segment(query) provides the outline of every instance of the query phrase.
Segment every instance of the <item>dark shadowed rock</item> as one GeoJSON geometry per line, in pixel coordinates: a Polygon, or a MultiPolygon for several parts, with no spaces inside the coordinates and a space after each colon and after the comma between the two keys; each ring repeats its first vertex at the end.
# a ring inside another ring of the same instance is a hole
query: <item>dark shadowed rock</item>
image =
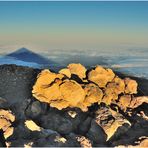
{"type": "Polygon", "coordinates": [[[38,119],[41,114],[45,114],[45,113],[47,109],[47,104],[39,102],[40,101],[33,101],[33,102],[29,104],[25,112],[27,117],[31,118],[32,119],[38,119]]]}
{"type": "Polygon", "coordinates": [[[87,134],[86,134],[88,138],[94,142],[94,143],[101,144],[105,143],[105,142],[107,138],[107,136],[101,127],[97,124],[95,120],[92,120],[91,122],[91,126],[87,134]]]}
{"type": "Polygon", "coordinates": [[[40,124],[43,128],[48,129],[52,129],[60,133],[61,134],[66,134],[70,133],[73,129],[72,122],[69,120],[63,117],[62,114],[51,111],[52,112],[50,112],[46,115],[42,116],[40,120],[40,124]]]}
{"type": "Polygon", "coordinates": [[[79,126],[78,129],[79,133],[83,135],[87,133],[91,125],[91,122],[92,118],[91,117],[87,117],[79,126]]]}
{"type": "Polygon", "coordinates": [[[21,104],[25,99],[30,98],[31,98],[32,94],[31,93],[32,87],[35,82],[37,74],[39,73],[39,70],[36,70],[32,68],[25,67],[13,65],[1,65],[0,68],[0,97],[5,98],[10,104],[19,103],[21,104]]]}

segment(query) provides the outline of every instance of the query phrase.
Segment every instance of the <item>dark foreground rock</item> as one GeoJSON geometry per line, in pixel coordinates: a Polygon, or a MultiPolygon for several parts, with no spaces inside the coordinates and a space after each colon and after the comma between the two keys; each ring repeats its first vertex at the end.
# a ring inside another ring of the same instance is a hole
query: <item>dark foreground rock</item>
{"type": "MultiPolygon", "coordinates": [[[[89,108],[87,112],[84,112],[77,108],[67,108],[60,111],[58,109],[50,107],[47,103],[40,102],[33,97],[31,92],[37,76],[40,70],[35,69],[26,67],[22,67],[13,65],[2,65],[0,68],[0,109],[8,110],[12,112],[15,116],[15,121],[9,126],[14,128],[13,134],[6,139],[4,133],[1,129],[0,132],[0,147],[7,146],[21,147],[26,146],[43,147],[90,147],[94,146],[99,147],[116,146],[125,145],[123,146],[132,145],[139,145],[135,143],[139,138],[144,136],[141,141],[144,139],[144,146],[147,141],[145,137],[148,137],[148,107],[146,102],[137,107],[132,110],[127,109],[126,111],[122,110],[118,104],[111,104],[110,106],[104,105],[102,102],[100,105],[96,104],[89,108]],[[28,128],[25,123],[27,120],[32,121],[28,128]]],[[[134,96],[148,95],[148,80],[139,78],[133,78],[139,83],[138,89],[140,90],[138,94],[134,96]]],[[[123,74],[118,74],[122,77],[126,77],[123,74]]],[[[1,118],[4,116],[0,116],[0,120],[1,118]]],[[[4,117],[9,120],[9,118],[4,117]]]]}

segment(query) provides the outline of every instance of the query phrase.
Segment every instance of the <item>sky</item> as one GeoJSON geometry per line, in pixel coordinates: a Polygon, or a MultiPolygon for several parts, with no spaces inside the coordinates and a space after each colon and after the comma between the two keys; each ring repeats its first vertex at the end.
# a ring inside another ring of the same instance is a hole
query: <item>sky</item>
{"type": "Polygon", "coordinates": [[[58,49],[60,50],[65,49],[69,50],[76,49],[81,49],[85,50],[94,49],[106,49],[106,48],[110,50],[126,48],[148,48],[148,2],[81,2],[16,2],[4,2],[0,1],[0,52],[4,52],[10,50],[22,47],[30,48],[34,50],[39,50],[58,49]]]}

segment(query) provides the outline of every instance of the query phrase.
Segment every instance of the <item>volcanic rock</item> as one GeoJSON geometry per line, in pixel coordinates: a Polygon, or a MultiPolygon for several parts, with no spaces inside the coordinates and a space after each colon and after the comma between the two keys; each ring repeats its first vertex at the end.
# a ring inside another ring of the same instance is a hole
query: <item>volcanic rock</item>
{"type": "Polygon", "coordinates": [[[99,87],[104,88],[105,87],[107,83],[112,81],[115,75],[111,69],[104,69],[104,68],[100,66],[96,66],[96,68],[95,69],[90,71],[88,74],[88,80],[89,80],[97,84],[99,87]]]}
{"type": "MultiPolygon", "coordinates": [[[[96,111],[96,115],[95,120],[98,125],[101,126],[107,135],[107,141],[113,136],[115,136],[115,132],[117,132],[118,128],[124,125],[124,124],[128,124],[129,126],[131,125],[129,121],[123,117],[120,113],[116,112],[113,110],[109,108],[105,108],[103,107],[101,108],[96,111]]],[[[124,132],[128,130],[128,127],[125,131],[121,131],[124,132]]]]}
{"type": "Polygon", "coordinates": [[[3,130],[5,139],[6,139],[13,134],[13,132],[14,128],[12,127],[11,126],[12,122],[16,121],[15,120],[15,116],[11,113],[12,112],[7,110],[1,109],[0,110],[0,129],[2,129],[3,130]]]}
{"type": "Polygon", "coordinates": [[[59,72],[59,73],[64,75],[68,77],[69,78],[71,78],[71,73],[69,69],[65,68],[66,69],[61,69],[59,72]]]}
{"type": "Polygon", "coordinates": [[[125,86],[125,93],[130,94],[136,94],[137,92],[137,87],[138,85],[136,81],[129,78],[125,78],[124,82],[125,81],[126,88],[125,86]]]}
{"type": "Polygon", "coordinates": [[[86,77],[86,68],[82,65],[79,63],[80,64],[73,63],[71,64],[70,64],[67,66],[71,73],[71,74],[75,74],[76,75],[80,78],[82,79],[86,77]]]}
{"type": "Polygon", "coordinates": [[[80,142],[81,147],[86,148],[92,148],[92,144],[91,144],[90,140],[83,136],[79,136],[78,138],[77,136],[78,142],[80,142]]]}
{"type": "Polygon", "coordinates": [[[102,128],[98,123],[97,125],[97,123],[94,119],[91,121],[91,125],[89,130],[86,135],[90,140],[94,142],[94,143],[101,144],[105,143],[107,136],[103,129],[102,128]]]}

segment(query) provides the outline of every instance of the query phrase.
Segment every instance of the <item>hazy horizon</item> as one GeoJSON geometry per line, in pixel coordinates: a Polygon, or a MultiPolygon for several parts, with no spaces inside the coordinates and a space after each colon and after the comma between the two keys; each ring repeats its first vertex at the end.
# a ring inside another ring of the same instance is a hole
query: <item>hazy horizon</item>
{"type": "Polygon", "coordinates": [[[0,16],[1,20],[0,25],[0,53],[9,52],[13,51],[18,48],[25,47],[40,52],[41,50],[45,51],[50,49],[63,50],[81,49],[82,50],[105,50],[105,49],[114,51],[115,50],[119,50],[139,48],[148,48],[148,41],[147,43],[148,35],[148,2],[81,2],[4,2],[0,1],[0,16]]]}

